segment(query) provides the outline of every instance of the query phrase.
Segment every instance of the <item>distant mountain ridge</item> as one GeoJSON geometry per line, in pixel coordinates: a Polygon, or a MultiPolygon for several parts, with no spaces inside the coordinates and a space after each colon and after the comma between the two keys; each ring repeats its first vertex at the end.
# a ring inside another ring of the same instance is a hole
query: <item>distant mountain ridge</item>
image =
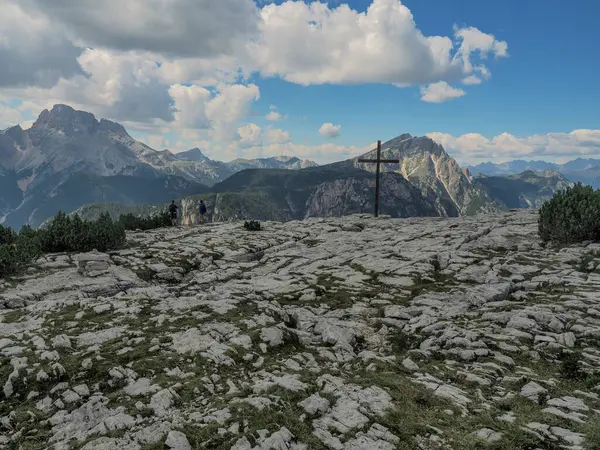
{"type": "Polygon", "coordinates": [[[245,167],[270,167],[292,169],[314,165],[315,163],[287,157],[250,160],[236,160],[233,164],[211,160],[196,148],[178,155],[167,151],[157,151],[131,137],[122,125],[105,119],[97,120],[92,113],[76,110],[66,105],[55,105],[52,110],[43,110],[30,129],[26,130],[17,125],[0,132],[0,223],[18,227],[24,224],[39,225],[48,215],[54,215],[59,208],[68,212],[85,204],[104,201],[132,204],[143,202],[160,202],[169,198],[178,198],[203,191],[245,167]]]}
{"type": "Polygon", "coordinates": [[[552,169],[562,173],[570,182],[581,182],[597,189],[600,188],[600,159],[586,158],[578,158],[563,164],[552,163],[543,161],[532,161],[516,160],[498,164],[489,162],[482,163],[474,166],[467,167],[474,176],[481,174],[489,176],[506,176],[518,174],[528,170],[541,171],[548,169],[552,169]]]}
{"type": "Polygon", "coordinates": [[[507,208],[540,208],[544,202],[552,198],[557,191],[563,190],[572,185],[570,181],[558,171],[551,169],[547,169],[543,171],[537,171],[529,170],[522,173],[506,177],[481,175],[477,178],[477,182],[486,187],[493,198],[507,208]]]}
{"type": "MultiPolygon", "coordinates": [[[[381,178],[380,212],[395,217],[424,216],[454,216],[507,209],[514,207],[535,207],[569,183],[557,172],[527,172],[512,179],[500,177],[488,177],[473,178],[468,170],[463,170],[443,149],[428,138],[414,137],[404,134],[383,144],[383,157],[401,160],[399,164],[385,165],[381,178]]],[[[375,178],[373,172],[374,168],[358,162],[359,157],[340,162],[295,171],[254,169],[240,171],[202,194],[185,198],[181,201],[184,224],[194,224],[200,198],[206,200],[211,220],[221,221],[241,219],[266,220],[296,220],[311,217],[326,217],[357,213],[369,213],[373,211],[375,178]]],[[[127,207],[121,209],[115,205],[88,205],[80,211],[85,217],[95,218],[103,211],[108,211],[116,217],[123,212],[140,212],[139,208],[127,207]]],[[[156,211],[159,205],[148,206],[147,212],[156,211]]],[[[373,150],[364,156],[375,156],[373,150]]]]}

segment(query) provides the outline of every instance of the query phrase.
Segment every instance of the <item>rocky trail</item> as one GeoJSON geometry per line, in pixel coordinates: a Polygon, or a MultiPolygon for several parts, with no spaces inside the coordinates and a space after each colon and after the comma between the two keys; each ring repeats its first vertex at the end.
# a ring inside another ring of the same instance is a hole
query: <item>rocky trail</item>
{"type": "Polygon", "coordinates": [[[599,449],[600,441],[600,245],[593,244],[557,249],[539,245],[536,213],[526,212],[448,219],[375,219],[361,216],[282,223],[264,223],[262,232],[247,232],[240,223],[128,233],[129,247],[109,254],[47,255],[21,278],[0,282],[0,449],[177,449],[292,450],[495,449],[599,449]]]}

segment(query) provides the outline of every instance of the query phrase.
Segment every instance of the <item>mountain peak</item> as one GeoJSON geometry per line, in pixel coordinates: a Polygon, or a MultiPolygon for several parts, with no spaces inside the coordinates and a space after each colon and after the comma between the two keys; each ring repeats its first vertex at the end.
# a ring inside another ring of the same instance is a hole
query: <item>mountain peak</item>
{"type": "Polygon", "coordinates": [[[198,147],[182,152],[175,154],[176,158],[187,161],[194,161],[198,162],[203,161],[207,161],[210,159],[204,155],[198,147]]]}
{"type": "Polygon", "coordinates": [[[35,130],[55,130],[63,133],[66,135],[70,135],[84,133],[91,133],[97,130],[99,124],[95,117],[92,113],[82,111],[78,111],[67,105],[61,104],[56,104],[50,111],[46,109],[41,112],[38,118],[31,127],[35,130]]]}

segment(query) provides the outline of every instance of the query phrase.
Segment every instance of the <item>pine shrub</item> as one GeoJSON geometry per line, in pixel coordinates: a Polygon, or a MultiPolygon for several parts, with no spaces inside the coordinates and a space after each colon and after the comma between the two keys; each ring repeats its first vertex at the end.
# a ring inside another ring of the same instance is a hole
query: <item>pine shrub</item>
{"type": "Polygon", "coordinates": [[[5,228],[0,225],[0,277],[17,273],[23,270],[42,254],[41,244],[36,232],[30,226],[23,227],[18,234],[9,228],[5,228]]]}
{"type": "Polygon", "coordinates": [[[122,248],[126,243],[126,230],[148,230],[172,225],[169,213],[165,212],[146,217],[138,217],[131,214],[123,215],[115,222],[108,213],[104,213],[96,220],[90,221],[84,220],[77,214],[70,216],[61,211],[41,229],[35,230],[28,226],[24,226],[18,233],[10,228],[0,225],[0,277],[14,274],[22,271],[36,259],[44,253],[72,252],[77,253],[95,250],[102,252],[122,248]]]}
{"type": "Polygon", "coordinates": [[[163,211],[165,212],[145,217],[136,216],[132,213],[121,215],[118,222],[127,230],[148,230],[172,226],[172,221],[168,211],[163,211]]]}
{"type": "Polygon", "coordinates": [[[550,242],[560,244],[569,244],[587,241],[600,241],[600,190],[595,190],[591,187],[577,183],[576,185],[558,193],[550,200],[545,203],[540,210],[538,224],[540,238],[545,242],[550,242]]]}
{"type": "Polygon", "coordinates": [[[48,253],[55,252],[87,252],[95,249],[102,252],[123,247],[126,242],[125,228],[120,223],[113,221],[108,213],[103,213],[96,221],[88,221],[81,219],[78,215],[70,216],[60,212],[44,228],[38,231],[43,251],[48,253]]]}
{"type": "Polygon", "coordinates": [[[244,228],[248,231],[259,231],[261,230],[261,226],[260,222],[256,221],[245,221],[244,224],[244,228]]]}

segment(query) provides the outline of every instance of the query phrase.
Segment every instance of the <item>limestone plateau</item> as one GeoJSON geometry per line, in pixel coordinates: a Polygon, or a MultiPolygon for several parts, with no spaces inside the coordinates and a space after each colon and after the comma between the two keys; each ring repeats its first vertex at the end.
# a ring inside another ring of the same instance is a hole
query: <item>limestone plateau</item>
{"type": "Polygon", "coordinates": [[[535,212],[523,211],[454,218],[373,219],[367,216],[262,223],[263,232],[246,232],[240,222],[129,233],[129,248],[108,254],[46,255],[20,279],[0,283],[0,369],[3,397],[0,403],[0,444],[7,448],[106,449],[335,449],[360,450],[427,449],[597,449],[600,420],[600,245],[594,244],[557,249],[539,245],[535,212]],[[563,363],[570,353],[572,364],[563,363]]]}

